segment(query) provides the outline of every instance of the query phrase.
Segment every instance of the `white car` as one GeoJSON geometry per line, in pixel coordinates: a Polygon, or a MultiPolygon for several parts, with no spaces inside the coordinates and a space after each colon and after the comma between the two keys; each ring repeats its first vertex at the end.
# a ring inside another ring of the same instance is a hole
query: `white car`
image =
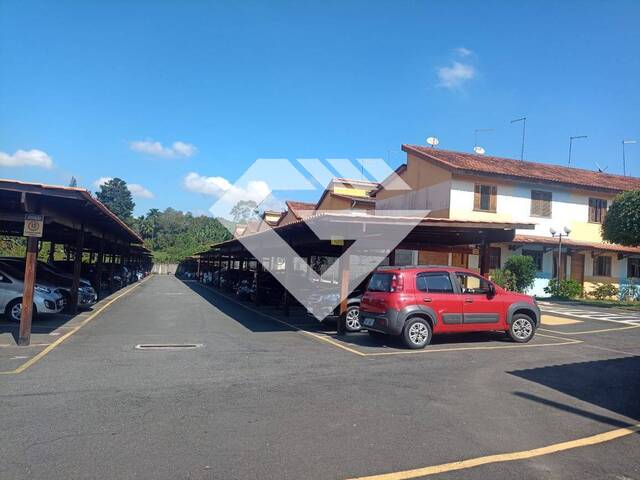
{"type": "MultiPolygon", "coordinates": [[[[0,270],[0,313],[5,313],[9,320],[19,322],[21,318],[22,308],[22,297],[24,285],[22,273],[4,265],[0,270]]],[[[58,313],[64,308],[65,304],[64,298],[55,287],[47,284],[36,283],[34,287],[34,294],[33,299],[34,307],[34,319],[37,314],[51,314],[58,313]]]]}

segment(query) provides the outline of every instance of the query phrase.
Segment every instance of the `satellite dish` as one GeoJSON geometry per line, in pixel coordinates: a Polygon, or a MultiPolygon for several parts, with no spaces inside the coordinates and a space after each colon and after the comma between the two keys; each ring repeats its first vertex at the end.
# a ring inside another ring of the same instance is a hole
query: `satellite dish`
{"type": "Polygon", "coordinates": [[[426,139],[427,143],[433,147],[437,146],[439,143],[439,142],[438,138],[434,137],[430,137],[426,139]]]}
{"type": "Polygon", "coordinates": [[[433,147],[437,146],[439,143],[439,139],[435,137],[430,137],[426,139],[427,143],[433,147]]]}
{"type": "Polygon", "coordinates": [[[475,153],[479,155],[483,155],[485,154],[485,150],[484,148],[479,146],[475,146],[473,150],[474,150],[475,153]]]}
{"type": "Polygon", "coordinates": [[[608,168],[608,166],[604,167],[605,168],[600,167],[600,166],[596,161],[596,165],[598,169],[599,174],[600,173],[604,173],[608,168]]]}

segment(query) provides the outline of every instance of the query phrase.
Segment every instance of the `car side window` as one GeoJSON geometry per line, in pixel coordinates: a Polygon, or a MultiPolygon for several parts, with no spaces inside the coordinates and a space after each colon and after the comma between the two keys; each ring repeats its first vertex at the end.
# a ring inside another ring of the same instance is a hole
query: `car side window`
{"type": "Polygon", "coordinates": [[[453,287],[450,276],[448,272],[435,272],[420,274],[416,277],[416,287],[419,291],[433,293],[438,293],[451,294],[455,293],[453,287]]]}
{"type": "Polygon", "coordinates": [[[460,286],[462,293],[467,294],[487,294],[490,290],[489,282],[483,278],[475,275],[464,272],[456,272],[455,276],[460,286]]]}
{"type": "Polygon", "coordinates": [[[12,283],[10,279],[1,273],[0,274],[0,283],[3,283],[8,284],[12,283]]]}

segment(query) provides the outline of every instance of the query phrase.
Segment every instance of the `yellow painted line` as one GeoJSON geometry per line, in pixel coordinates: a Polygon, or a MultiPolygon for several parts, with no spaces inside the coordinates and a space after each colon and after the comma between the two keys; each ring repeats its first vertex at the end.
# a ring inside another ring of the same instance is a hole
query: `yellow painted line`
{"type": "Polygon", "coordinates": [[[484,456],[455,462],[447,463],[415,469],[370,476],[354,477],[347,480],[404,480],[450,472],[495,463],[523,460],[556,453],[578,448],[595,445],[611,441],[636,433],[640,432],[640,423],[594,435],[578,439],[529,450],[484,456]]]}
{"type": "Polygon", "coordinates": [[[540,322],[544,325],[558,326],[561,325],[567,325],[579,323],[583,323],[583,321],[569,318],[546,315],[543,314],[540,322]]]}
{"type": "Polygon", "coordinates": [[[137,284],[118,295],[104,304],[104,305],[87,317],[73,329],[61,336],[32,358],[14,370],[10,371],[0,372],[0,375],[7,374],[20,374],[43,358],[68,338],[75,333],[101,313],[113,303],[123,297],[127,295],[132,291],[147,281],[152,276],[148,276],[137,284]]]}
{"type": "Polygon", "coordinates": [[[635,325],[630,325],[622,327],[618,327],[592,330],[572,332],[564,332],[547,329],[541,328],[539,329],[544,331],[553,333],[567,336],[574,335],[593,334],[603,332],[608,332],[626,330],[640,328],[640,324],[635,325]]]}

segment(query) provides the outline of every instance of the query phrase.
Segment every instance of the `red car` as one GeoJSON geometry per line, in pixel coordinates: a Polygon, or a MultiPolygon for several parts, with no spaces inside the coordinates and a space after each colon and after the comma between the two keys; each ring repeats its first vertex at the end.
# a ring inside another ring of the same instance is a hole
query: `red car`
{"type": "Polygon", "coordinates": [[[360,304],[360,318],[363,328],[367,328],[372,335],[385,334],[401,336],[407,347],[414,349],[423,348],[430,343],[433,334],[488,331],[506,331],[515,342],[527,342],[532,339],[540,322],[540,311],[534,299],[530,296],[506,291],[473,271],[456,267],[420,266],[406,267],[387,267],[377,269],[371,277],[360,304]]]}

